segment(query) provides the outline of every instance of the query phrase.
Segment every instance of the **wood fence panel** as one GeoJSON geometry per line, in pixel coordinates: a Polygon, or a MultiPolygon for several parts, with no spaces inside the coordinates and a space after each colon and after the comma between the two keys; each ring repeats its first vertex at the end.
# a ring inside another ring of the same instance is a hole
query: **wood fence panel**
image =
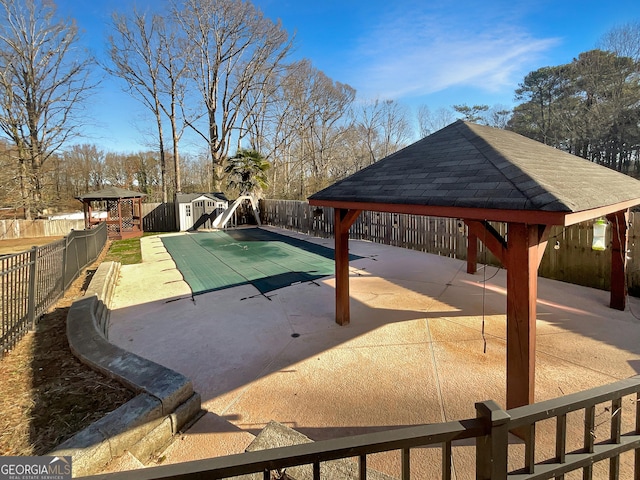
{"type": "Polygon", "coordinates": [[[592,222],[585,222],[568,227],[557,226],[552,228],[550,239],[540,266],[539,272],[540,276],[601,289],[609,289],[610,283],[610,276],[611,250],[594,251],[591,247],[593,237],[592,222]]]}
{"type": "Polygon", "coordinates": [[[72,230],[84,230],[84,220],[33,220],[11,219],[9,220],[0,220],[0,240],[10,239],[43,237],[54,236],[65,236],[72,230]]]}
{"type": "Polygon", "coordinates": [[[143,231],[154,232],[173,232],[177,230],[177,226],[175,204],[174,202],[169,202],[165,203],[142,203],[143,231]]]}

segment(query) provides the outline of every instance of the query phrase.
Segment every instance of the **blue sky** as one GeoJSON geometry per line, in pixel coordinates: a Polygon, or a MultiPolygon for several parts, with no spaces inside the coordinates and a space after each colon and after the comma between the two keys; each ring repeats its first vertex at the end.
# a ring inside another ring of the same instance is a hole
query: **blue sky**
{"type": "MultiPolygon", "coordinates": [[[[514,91],[527,73],[541,67],[568,63],[581,52],[595,48],[600,37],[613,27],[632,21],[640,21],[640,0],[591,1],[563,0],[485,0],[437,1],[391,0],[254,0],[254,4],[272,19],[281,19],[285,29],[296,35],[296,47],[292,58],[306,58],[335,81],[346,83],[355,88],[359,99],[395,99],[415,109],[420,105],[428,105],[432,110],[463,103],[513,106],[514,91]]],[[[123,92],[121,83],[106,77],[85,113],[96,121],[93,126],[88,126],[86,142],[95,144],[106,150],[126,152],[150,148],[144,137],[145,110],[123,92]]],[[[57,0],[60,13],[77,19],[86,43],[97,57],[103,56],[111,11],[126,11],[132,4],[131,0],[57,0]]],[[[137,8],[158,7],[157,0],[137,0],[137,8]]]]}

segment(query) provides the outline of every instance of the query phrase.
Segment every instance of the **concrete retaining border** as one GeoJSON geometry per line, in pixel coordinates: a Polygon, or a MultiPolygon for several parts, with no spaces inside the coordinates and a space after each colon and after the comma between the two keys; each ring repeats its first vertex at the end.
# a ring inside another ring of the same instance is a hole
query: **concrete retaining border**
{"type": "Polygon", "coordinates": [[[110,462],[128,451],[143,462],[156,452],[167,445],[173,436],[201,413],[201,400],[199,394],[194,392],[191,381],[181,374],[125,350],[108,341],[109,306],[118,277],[120,264],[116,262],[105,262],[99,266],[84,296],[73,303],[69,310],[67,318],[67,335],[71,351],[84,363],[96,370],[119,381],[139,395],[64,442],[48,455],[69,455],[73,457],[73,476],[82,476],[98,473],[110,462]]]}

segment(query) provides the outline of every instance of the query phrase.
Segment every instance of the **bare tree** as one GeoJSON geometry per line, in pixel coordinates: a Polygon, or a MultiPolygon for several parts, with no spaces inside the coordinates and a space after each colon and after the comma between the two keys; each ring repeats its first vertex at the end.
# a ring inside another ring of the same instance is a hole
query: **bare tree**
{"type": "Polygon", "coordinates": [[[22,204],[21,193],[19,189],[19,183],[18,173],[15,168],[17,154],[15,146],[0,138],[0,206],[13,208],[15,213],[18,208],[23,206],[22,204]]]}
{"type": "Polygon", "coordinates": [[[376,100],[374,103],[362,104],[355,114],[356,118],[356,131],[360,133],[361,141],[366,145],[368,156],[368,160],[367,165],[371,165],[381,158],[377,153],[377,149],[379,142],[379,134],[378,127],[380,123],[380,117],[381,113],[378,107],[380,101],[376,100]]]}
{"type": "Polygon", "coordinates": [[[79,35],[74,21],[56,18],[56,6],[52,1],[30,0],[0,0],[0,128],[9,140],[16,146],[21,195],[27,219],[43,211],[43,196],[42,168],[45,163],[78,129],[78,108],[89,92],[92,86],[89,81],[90,68],[93,61],[79,46],[79,35]]]}
{"type": "Polygon", "coordinates": [[[152,112],[156,123],[162,187],[162,201],[167,202],[167,160],[163,127],[163,113],[169,118],[171,127],[176,191],[181,192],[178,145],[182,130],[178,125],[178,110],[184,97],[184,89],[183,78],[187,63],[188,53],[185,40],[177,32],[174,25],[167,25],[163,17],[139,12],[134,8],[129,16],[113,13],[114,34],[109,37],[111,65],[106,67],[109,72],[125,80],[131,93],[138,99],[152,112]]]}
{"type": "Polygon", "coordinates": [[[510,119],[512,115],[512,111],[509,107],[502,105],[497,104],[491,107],[487,112],[485,119],[487,125],[495,128],[506,129],[510,119]]]}
{"type": "Polygon", "coordinates": [[[82,144],[78,145],[74,145],[67,151],[63,155],[63,162],[67,186],[72,189],[70,194],[75,197],[91,191],[103,188],[105,184],[104,167],[105,154],[94,145],[88,144],[82,144]]]}
{"type": "Polygon", "coordinates": [[[412,135],[411,125],[408,118],[408,110],[406,106],[393,100],[385,100],[381,105],[381,121],[380,128],[382,140],[382,149],[381,154],[383,158],[407,145],[412,135]]]}
{"type": "Polygon", "coordinates": [[[442,107],[439,108],[433,113],[426,104],[419,107],[417,115],[418,119],[420,137],[423,138],[439,130],[452,123],[456,120],[455,114],[449,109],[442,107]]]}
{"type": "Polygon", "coordinates": [[[396,151],[407,143],[412,134],[406,106],[392,100],[381,101],[377,100],[362,105],[355,113],[357,129],[363,137],[367,147],[369,159],[368,164],[371,164],[383,158],[396,151]]]}
{"type": "Polygon", "coordinates": [[[620,57],[628,57],[632,59],[636,62],[640,62],[640,19],[614,28],[607,32],[602,38],[599,43],[599,47],[604,50],[614,53],[620,57]]]}
{"type": "Polygon", "coordinates": [[[282,82],[284,97],[288,103],[286,127],[292,134],[287,153],[293,171],[291,181],[295,178],[298,198],[303,198],[310,191],[315,191],[327,185],[332,165],[343,160],[340,155],[341,139],[349,126],[348,112],[355,97],[355,90],[348,85],[334,81],[312,65],[310,61],[304,60],[294,64],[282,82]]]}
{"type": "Polygon", "coordinates": [[[160,78],[161,87],[169,102],[162,102],[161,107],[170,120],[172,139],[175,189],[175,193],[181,193],[182,189],[179,147],[179,142],[186,125],[184,121],[178,126],[178,108],[185,118],[185,106],[184,102],[186,91],[186,86],[185,82],[188,71],[190,58],[190,45],[185,36],[180,34],[177,28],[177,24],[168,25],[160,20],[159,42],[160,56],[160,67],[163,74],[160,78]]]}
{"type": "Polygon", "coordinates": [[[127,162],[127,156],[121,153],[107,152],[104,158],[104,173],[105,181],[110,184],[122,188],[129,189],[132,187],[136,171],[135,164],[131,162],[127,162]]]}
{"type": "Polygon", "coordinates": [[[292,72],[295,72],[299,63],[286,66],[278,76],[274,76],[265,82],[262,92],[252,96],[256,100],[248,105],[244,116],[245,122],[243,129],[246,135],[251,150],[260,151],[272,166],[267,173],[269,177],[269,192],[280,198],[287,198],[290,185],[289,179],[290,153],[296,131],[291,121],[293,106],[288,100],[285,88],[286,80],[292,72]]]}
{"type": "Polygon", "coordinates": [[[233,135],[242,125],[247,103],[252,101],[251,93],[260,92],[266,80],[276,74],[291,47],[291,41],[280,23],[274,23],[268,19],[248,1],[234,0],[175,0],[174,12],[194,50],[190,75],[201,95],[204,106],[204,126],[196,122],[188,123],[208,144],[212,162],[214,189],[220,189],[225,160],[228,155],[233,135]]]}

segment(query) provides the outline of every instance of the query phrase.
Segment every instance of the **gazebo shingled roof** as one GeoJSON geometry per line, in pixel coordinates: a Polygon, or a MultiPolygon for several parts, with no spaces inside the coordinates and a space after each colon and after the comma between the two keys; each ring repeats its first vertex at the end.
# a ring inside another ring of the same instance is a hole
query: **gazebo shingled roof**
{"type": "Polygon", "coordinates": [[[626,292],[624,275],[627,229],[626,215],[630,207],[640,204],[640,181],[604,167],[509,131],[458,121],[437,132],[310,196],[310,205],[333,207],[336,256],[336,322],[342,325],[350,322],[349,301],[348,230],[362,210],[461,218],[469,226],[467,272],[475,273],[478,240],[482,241],[501,261],[507,272],[507,409],[534,402],[535,370],[535,334],[538,267],[546,246],[551,225],[568,225],[604,216],[610,220],[612,228],[611,307],[625,309],[626,292]],[[505,239],[489,225],[489,221],[507,222],[508,233],[505,239]]]}
{"type": "Polygon", "coordinates": [[[131,198],[139,198],[146,197],[146,194],[141,193],[112,186],[110,186],[101,190],[92,192],[76,197],[80,201],[90,200],[91,201],[97,201],[110,199],[131,198]]]}
{"type": "Polygon", "coordinates": [[[312,203],[326,205],[340,202],[397,205],[396,210],[401,210],[403,205],[434,207],[429,214],[437,214],[439,207],[479,210],[472,217],[487,220],[500,220],[511,217],[508,211],[518,211],[518,218],[522,218],[524,212],[549,212],[544,219],[556,219],[554,223],[567,225],[575,222],[570,214],[612,206],[616,212],[620,203],[640,204],[640,182],[628,176],[509,131],[458,121],[441,130],[316,193],[309,198],[312,203]]]}

